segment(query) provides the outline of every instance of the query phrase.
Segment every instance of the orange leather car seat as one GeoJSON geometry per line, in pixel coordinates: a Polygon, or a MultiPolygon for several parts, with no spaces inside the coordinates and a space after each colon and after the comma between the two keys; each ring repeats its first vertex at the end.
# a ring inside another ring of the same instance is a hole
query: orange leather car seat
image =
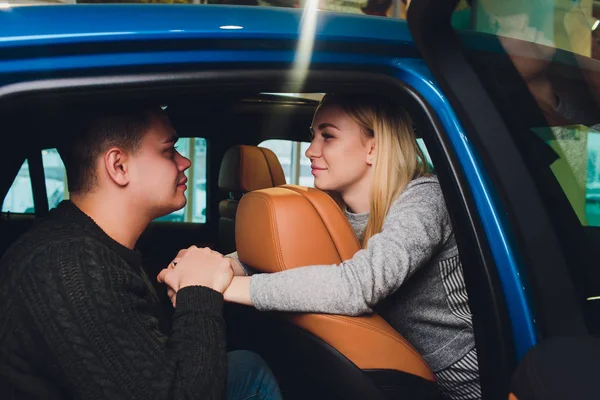
{"type": "MultiPolygon", "coordinates": [[[[337,264],[349,259],[361,248],[351,227],[339,207],[330,196],[320,190],[291,185],[249,192],[240,201],[237,213],[236,233],[237,249],[240,260],[261,272],[271,273],[303,266],[337,264]]],[[[434,376],[428,365],[415,349],[395,330],[377,314],[356,317],[322,314],[296,313],[280,313],[283,318],[313,337],[298,346],[311,349],[305,355],[322,361],[315,363],[308,360],[312,373],[330,375],[337,373],[343,377],[344,384],[336,389],[342,398],[391,398],[417,399],[428,390],[434,395],[425,398],[437,398],[437,385],[433,384],[434,376]],[[332,356],[322,355],[329,352],[332,356]]]]}
{"type": "Polygon", "coordinates": [[[225,254],[235,251],[235,226],[236,214],[239,200],[244,193],[257,190],[286,184],[283,169],[276,155],[269,149],[260,147],[244,145],[238,145],[230,148],[225,153],[220,166],[218,186],[222,190],[228,192],[229,198],[219,203],[219,216],[220,214],[218,233],[220,251],[225,254]]]}

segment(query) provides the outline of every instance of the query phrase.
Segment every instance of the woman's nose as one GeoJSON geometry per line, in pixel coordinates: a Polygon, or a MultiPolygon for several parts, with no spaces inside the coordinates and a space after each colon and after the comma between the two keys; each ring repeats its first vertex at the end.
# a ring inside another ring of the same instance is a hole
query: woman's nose
{"type": "Polygon", "coordinates": [[[318,147],[319,147],[315,142],[315,140],[313,140],[307,149],[305,153],[305,156],[310,159],[319,157],[320,155],[320,151],[318,147]]]}

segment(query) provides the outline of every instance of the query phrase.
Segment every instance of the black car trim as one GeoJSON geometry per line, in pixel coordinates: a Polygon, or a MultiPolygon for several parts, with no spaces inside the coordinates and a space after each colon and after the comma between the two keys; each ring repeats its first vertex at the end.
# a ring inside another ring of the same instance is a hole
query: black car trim
{"type": "MultiPolygon", "coordinates": [[[[25,45],[14,48],[8,47],[0,47],[0,61],[31,58],[112,54],[129,53],[187,51],[231,50],[272,51],[296,51],[298,44],[298,39],[222,39],[206,38],[192,39],[186,38],[184,39],[152,39],[109,41],[71,43],[46,45],[25,45]]],[[[313,51],[319,52],[352,53],[358,53],[362,55],[397,56],[401,50],[403,57],[418,57],[419,53],[410,42],[403,43],[395,41],[366,41],[362,43],[337,39],[325,39],[315,42],[313,51]]]]}
{"type": "Polygon", "coordinates": [[[41,149],[35,148],[30,153],[27,159],[32,189],[35,213],[36,217],[41,217],[48,213],[49,209],[46,185],[45,184],[45,176],[41,149]]]}

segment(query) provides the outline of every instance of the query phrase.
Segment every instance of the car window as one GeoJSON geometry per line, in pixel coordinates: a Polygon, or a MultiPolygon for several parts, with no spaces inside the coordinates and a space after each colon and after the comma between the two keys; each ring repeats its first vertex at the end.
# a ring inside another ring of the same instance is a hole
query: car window
{"type": "MultiPolygon", "coordinates": [[[[206,157],[207,143],[205,138],[180,138],[177,144],[177,149],[186,157],[190,158],[192,164],[186,173],[189,182],[194,181],[193,185],[188,183],[187,197],[188,201],[185,207],[166,216],[157,219],[157,221],[206,223],[206,206],[207,198],[206,175],[206,157]]],[[[56,207],[62,200],[69,198],[65,167],[56,149],[52,148],[42,150],[42,159],[49,209],[56,207]]],[[[25,160],[13,182],[2,204],[2,212],[29,214],[35,214],[32,184],[29,172],[29,162],[25,160]]]]}
{"type": "MultiPolygon", "coordinates": [[[[269,148],[276,154],[283,168],[287,184],[295,184],[308,187],[314,187],[314,178],[311,173],[310,160],[304,155],[310,144],[309,142],[301,142],[278,139],[271,139],[263,141],[258,145],[261,147],[269,148]]],[[[432,171],[433,169],[432,162],[424,142],[422,138],[417,138],[417,143],[422,150],[432,171]]]]}
{"type": "Polygon", "coordinates": [[[472,0],[462,12],[470,14],[468,18],[460,23],[453,21],[453,25],[458,31],[469,59],[505,120],[527,159],[532,172],[540,181],[539,190],[543,195],[557,228],[561,233],[565,250],[573,260],[591,260],[591,262],[570,262],[576,284],[584,288],[581,293],[584,303],[596,305],[588,309],[588,322],[597,330],[600,326],[600,255],[596,249],[600,248],[600,100],[600,28],[600,9],[591,1],[493,0],[472,0]],[[545,179],[549,170],[555,180],[545,179]]]}
{"type": "Polygon", "coordinates": [[[34,214],[34,209],[33,192],[30,178],[28,161],[26,160],[22,165],[18,172],[16,177],[7,194],[3,201],[2,210],[3,213],[7,212],[12,213],[27,213],[34,214]]]}
{"type": "MultiPolygon", "coordinates": [[[[42,150],[42,162],[44,170],[45,183],[49,209],[56,207],[63,199],[68,198],[68,193],[65,169],[64,165],[56,149],[52,148],[42,150]]],[[[2,212],[18,213],[25,214],[35,214],[32,184],[29,172],[29,165],[28,160],[25,160],[7,194],[3,202],[2,208],[2,212]]]]}
{"type": "MultiPolygon", "coordinates": [[[[463,40],[472,57],[473,63],[507,120],[524,127],[552,150],[553,159],[539,164],[540,168],[550,167],[570,202],[582,225],[598,227],[600,223],[597,195],[599,185],[600,165],[597,159],[599,148],[600,112],[599,102],[600,63],[597,59],[600,54],[599,38],[600,10],[592,6],[592,2],[577,1],[551,2],[535,0],[472,0],[462,12],[469,13],[469,24],[454,24],[457,28],[484,33],[484,35],[462,35],[463,40]],[[508,65],[501,59],[505,53],[513,65],[508,65]],[[519,92],[524,87],[529,93],[519,92]]],[[[534,146],[527,151],[540,150],[534,146]]]]}
{"type": "Polygon", "coordinates": [[[278,158],[282,166],[285,175],[286,183],[310,187],[314,187],[314,178],[311,172],[310,161],[304,154],[311,143],[277,139],[270,139],[260,143],[259,147],[267,148],[273,151],[278,158]]]}
{"type": "Polygon", "coordinates": [[[435,172],[435,170],[430,156],[426,146],[422,138],[417,138],[417,143],[422,151],[426,159],[425,162],[428,164],[431,171],[435,172]]]}

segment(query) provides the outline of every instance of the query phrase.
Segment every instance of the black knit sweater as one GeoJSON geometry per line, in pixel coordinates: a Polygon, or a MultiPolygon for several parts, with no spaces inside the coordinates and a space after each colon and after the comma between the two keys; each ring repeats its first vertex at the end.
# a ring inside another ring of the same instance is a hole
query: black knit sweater
{"type": "Polygon", "coordinates": [[[188,287],[179,291],[170,337],[159,329],[158,297],[142,268],[139,254],[117,243],[71,202],[65,201],[14,243],[0,262],[0,399],[55,399],[59,398],[96,399],[217,399],[223,397],[226,377],[226,352],[224,320],[222,314],[223,298],[220,293],[201,286],[188,287]]]}

